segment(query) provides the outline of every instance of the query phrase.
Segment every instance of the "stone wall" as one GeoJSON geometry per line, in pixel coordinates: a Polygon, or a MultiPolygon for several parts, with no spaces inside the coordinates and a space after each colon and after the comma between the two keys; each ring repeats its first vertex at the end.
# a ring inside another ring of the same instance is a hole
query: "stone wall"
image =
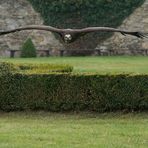
{"type": "MultiPolygon", "coordinates": [[[[34,10],[31,6],[27,0],[0,0],[0,30],[4,30],[11,29],[21,26],[30,25],[36,24],[37,25],[43,24],[43,21],[39,14],[36,12],[34,10]]],[[[42,31],[22,31],[22,32],[11,34],[3,36],[0,37],[0,56],[9,56],[10,54],[8,51],[8,49],[20,49],[24,41],[29,37],[31,37],[37,49],[47,49],[51,48],[54,53],[52,54],[56,54],[57,49],[62,48],[63,48],[59,41],[55,39],[54,35],[50,32],[42,31]]]]}
{"type": "MultiPolygon", "coordinates": [[[[119,33],[115,33],[112,37],[108,39],[101,44],[97,46],[97,50],[98,48],[100,50],[102,54],[106,54],[108,55],[112,54],[116,54],[125,55],[123,54],[130,55],[148,55],[148,38],[146,38],[142,40],[132,36],[126,35],[128,36],[124,36],[119,33]]],[[[146,32],[148,33],[148,0],[146,0],[144,4],[140,7],[135,10],[127,19],[125,19],[121,26],[118,28],[122,29],[125,29],[133,31],[137,31],[146,32]]]]}
{"type": "MultiPolygon", "coordinates": [[[[43,24],[43,21],[39,14],[34,10],[27,0],[0,0],[0,30],[4,30],[11,29],[21,26],[36,24],[37,25],[43,24]]],[[[7,35],[3,36],[0,36],[0,56],[9,56],[10,54],[8,50],[9,49],[20,49],[24,41],[29,37],[31,37],[37,49],[52,49],[52,53],[51,54],[55,55],[60,54],[56,51],[63,48],[63,46],[54,36],[51,32],[41,31],[23,31],[21,32],[7,35]]],[[[102,55],[103,54],[108,55],[115,54],[125,55],[123,54],[131,55],[138,55],[136,54],[144,55],[148,55],[148,39],[144,39],[142,40],[135,37],[129,36],[122,36],[121,34],[117,33],[113,35],[113,36],[97,46],[96,49],[100,50],[102,55]]],[[[132,15],[127,18],[119,28],[124,29],[136,31],[148,32],[148,0],[146,0],[144,4],[142,6],[135,10],[135,11],[132,15]]]]}

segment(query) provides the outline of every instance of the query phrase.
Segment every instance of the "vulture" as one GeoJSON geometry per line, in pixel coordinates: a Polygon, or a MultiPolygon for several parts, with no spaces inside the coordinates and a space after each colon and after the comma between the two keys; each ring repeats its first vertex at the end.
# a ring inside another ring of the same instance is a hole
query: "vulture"
{"type": "Polygon", "coordinates": [[[12,33],[18,32],[24,30],[41,30],[53,32],[59,34],[62,39],[65,43],[71,43],[75,41],[82,36],[83,36],[89,33],[96,32],[118,32],[122,34],[122,35],[126,35],[126,34],[138,37],[138,38],[142,38],[147,37],[147,34],[145,33],[140,32],[136,31],[132,31],[117,29],[109,27],[91,27],[79,29],[61,29],[50,26],[40,25],[28,25],[30,26],[21,27],[14,29],[4,31],[0,31],[0,36],[3,35],[7,34],[12,33]]]}

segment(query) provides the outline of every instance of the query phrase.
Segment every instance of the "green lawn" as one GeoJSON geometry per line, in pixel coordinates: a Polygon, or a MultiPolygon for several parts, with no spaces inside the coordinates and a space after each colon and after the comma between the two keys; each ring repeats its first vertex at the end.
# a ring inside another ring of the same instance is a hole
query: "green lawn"
{"type": "Polygon", "coordinates": [[[148,113],[126,114],[115,113],[105,114],[94,114],[88,113],[74,114],[61,114],[42,112],[32,113],[34,112],[22,113],[9,113],[0,113],[0,148],[61,148],[147,148],[148,144],[148,113]]]}
{"type": "Polygon", "coordinates": [[[0,61],[4,61],[21,62],[25,62],[31,63],[29,62],[46,63],[52,63],[65,64],[69,64],[74,66],[74,72],[89,72],[108,73],[123,73],[121,72],[130,73],[140,73],[148,74],[148,57],[140,56],[117,56],[115,57],[58,57],[40,58],[28,58],[30,59],[24,58],[16,58],[12,59],[8,58],[4,59],[5,58],[0,59],[0,61]]]}
{"type": "MultiPolygon", "coordinates": [[[[147,148],[148,144],[148,113],[138,113],[124,114],[116,113],[98,114],[92,113],[70,114],[60,114],[45,112],[23,112],[13,113],[15,112],[8,113],[0,112],[0,148],[66,148],[147,148]]],[[[32,63],[50,63],[65,64],[69,64],[74,66],[74,72],[87,72],[110,73],[122,73],[120,72],[131,73],[148,74],[148,57],[142,57],[137,57],[66,57],[34,58],[26,59],[16,58],[12,59],[8,58],[4,58],[0,59],[0,61],[6,61],[32,63]]]]}

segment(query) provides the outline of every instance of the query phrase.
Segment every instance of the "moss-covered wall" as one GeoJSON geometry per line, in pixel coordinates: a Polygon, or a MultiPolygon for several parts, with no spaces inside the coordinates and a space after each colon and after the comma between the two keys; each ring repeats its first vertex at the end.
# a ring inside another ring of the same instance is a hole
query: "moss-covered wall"
{"type": "MultiPolygon", "coordinates": [[[[142,4],[146,0],[92,0],[42,0],[28,0],[39,13],[40,11],[40,13],[43,18],[46,25],[49,25],[62,28],[79,28],[91,26],[107,26],[116,27],[120,25],[126,17],[130,15],[135,9],[136,8],[142,4]]],[[[86,48],[94,48],[98,44],[99,40],[100,42],[105,39],[112,35],[108,33],[101,33],[99,34],[90,34],[80,41],[79,41],[74,44],[72,44],[73,47],[86,48]]]]}

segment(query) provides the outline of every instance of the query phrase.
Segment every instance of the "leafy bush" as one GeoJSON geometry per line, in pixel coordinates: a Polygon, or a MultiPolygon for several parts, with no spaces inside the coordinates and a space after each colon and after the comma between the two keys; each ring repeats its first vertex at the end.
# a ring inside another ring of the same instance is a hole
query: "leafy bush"
{"type": "Polygon", "coordinates": [[[148,110],[148,75],[96,75],[91,75],[83,74],[85,75],[67,74],[59,74],[55,73],[49,74],[36,74],[16,73],[8,77],[6,76],[0,77],[0,110],[8,111],[15,110],[40,110],[38,109],[53,111],[92,111],[103,112],[107,111],[128,110],[130,111],[135,110],[148,110]]]}
{"type": "Polygon", "coordinates": [[[43,63],[45,64],[39,64],[23,63],[18,63],[20,64],[15,64],[15,66],[17,66],[20,70],[20,71],[24,73],[24,72],[27,73],[43,73],[58,72],[71,72],[73,71],[73,67],[69,65],[65,65],[53,64],[43,63]]]}
{"type": "Polygon", "coordinates": [[[11,63],[7,62],[0,62],[0,76],[5,75],[11,74],[13,72],[18,70],[18,68],[11,63]]]}
{"type": "Polygon", "coordinates": [[[32,57],[36,57],[36,49],[31,39],[32,38],[28,38],[23,45],[21,51],[21,57],[27,58],[32,57]]]}
{"type": "MultiPolygon", "coordinates": [[[[49,25],[61,28],[81,28],[91,26],[105,26],[116,27],[120,25],[126,17],[130,15],[135,9],[136,8],[142,4],[145,0],[53,0],[28,0],[38,12],[40,12],[41,16],[42,16],[46,25],[49,25]]],[[[90,34],[87,36],[85,36],[85,43],[82,38],[79,43],[78,41],[78,46],[76,46],[82,48],[87,48],[91,49],[97,46],[99,40],[100,42],[103,40],[112,35],[113,34],[105,33],[100,33],[96,34],[90,34]]]]}
{"type": "Polygon", "coordinates": [[[0,62],[0,76],[11,74],[18,73],[34,74],[38,73],[36,74],[46,74],[54,72],[65,73],[63,72],[68,73],[69,73],[73,71],[73,67],[69,65],[49,64],[48,63],[40,64],[24,63],[17,63],[13,64],[15,63],[5,62],[0,62]]]}

